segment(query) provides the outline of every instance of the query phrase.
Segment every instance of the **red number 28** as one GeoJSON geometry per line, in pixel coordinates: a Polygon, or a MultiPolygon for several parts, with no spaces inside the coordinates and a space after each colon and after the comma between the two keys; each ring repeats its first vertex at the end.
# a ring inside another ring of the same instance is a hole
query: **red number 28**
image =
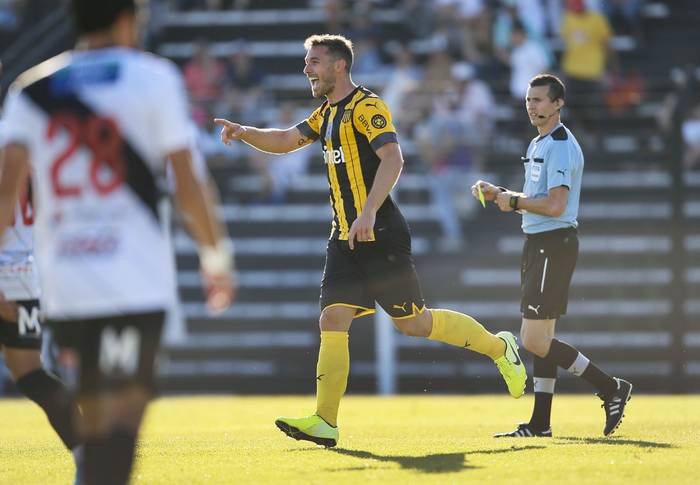
{"type": "Polygon", "coordinates": [[[47,132],[47,140],[52,141],[62,128],[69,134],[70,140],[68,146],[52,163],[50,169],[53,192],[58,197],[75,197],[81,195],[83,188],[78,185],[71,185],[61,182],[60,173],[80,145],[84,145],[91,151],[92,155],[89,167],[89,178],[92,186],[99,195],[107,195],[123,183],[126,169],[126,164],[123,158],[123,142],[117,124],[110,118],[95,116],[91,116],[83,120],[74,115],[68,114],[58,114],[51,118],[47,132]],[[102,167],[107,167],[110,173],[106,176],[102,171],[102,167]]]}

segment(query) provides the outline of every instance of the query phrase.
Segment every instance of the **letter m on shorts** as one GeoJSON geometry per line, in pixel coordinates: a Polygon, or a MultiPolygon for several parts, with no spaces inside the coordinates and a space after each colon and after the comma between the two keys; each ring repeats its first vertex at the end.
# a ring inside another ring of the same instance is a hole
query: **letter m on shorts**
{"type": "Polygon", "coordinates": [[[101,371],[106,374],[121,373],[129,375],[133,375],[136,371],[138,366],[141,335],[137,329],[133,327],[125,327],[119,334],[114,328],[108,327],[103,330],[101,337],[99,363],[101,371]]]}
{"type": "Polygon", "coordinates": [[[19,335],[23,336],[29,334],[39,335],[41,332],[41,327],[39,321],[39,309],[33,306],[29,312],[26,307],[20,306],[18,308],[18,318],[17,322],[19,335]]]}

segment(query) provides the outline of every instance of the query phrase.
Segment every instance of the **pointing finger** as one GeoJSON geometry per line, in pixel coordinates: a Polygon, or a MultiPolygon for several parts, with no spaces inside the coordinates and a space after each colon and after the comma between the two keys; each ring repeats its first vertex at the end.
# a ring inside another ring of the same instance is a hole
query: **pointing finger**
{"type": "Polygon", "coordinates": [[[238,124],[232,122],[225,119],[217,118],[215,118],[214,121],[215,124],[221,125],[225,127],[236,128],[234,127],[238,124]]]}

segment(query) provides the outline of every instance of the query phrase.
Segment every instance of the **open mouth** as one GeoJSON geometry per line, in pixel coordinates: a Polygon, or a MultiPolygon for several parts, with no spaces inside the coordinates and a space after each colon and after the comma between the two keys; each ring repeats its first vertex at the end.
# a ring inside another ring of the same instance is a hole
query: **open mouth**
{"type": "Polygon", "coordinates": [[[319,82],[319,81],[318,77],[310,77],[308,78],[310,82],[312,87],[315,88],[318,86],[319,82]]]}

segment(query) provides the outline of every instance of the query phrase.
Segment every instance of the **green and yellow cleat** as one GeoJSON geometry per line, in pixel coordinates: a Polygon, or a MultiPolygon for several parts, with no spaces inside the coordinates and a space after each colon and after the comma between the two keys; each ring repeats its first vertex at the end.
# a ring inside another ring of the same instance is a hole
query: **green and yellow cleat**
{"type": "Polygon", "coordinates": [[[332,447],[336,446],[339,435],[338,428],[330,425],[318,415],[315,414],[307,417],[297,418],[280,417],[275,421],[275,425],[288,436],[297,440],[303,440],[310,441],[325,447],[332,447]]]}
{"type": "Polygon", "coordinates": [[[519,398],[524,394],[527,376],[527,372],[518,352],[518,347],[515,337],[512,333],[505,331],[501,331],[495,335],[502,339],[506,345],[505,354],[501,357],[495,360],[494,362],[502,375],[507,385],[510,394],[515,398],[519,398]]]}

